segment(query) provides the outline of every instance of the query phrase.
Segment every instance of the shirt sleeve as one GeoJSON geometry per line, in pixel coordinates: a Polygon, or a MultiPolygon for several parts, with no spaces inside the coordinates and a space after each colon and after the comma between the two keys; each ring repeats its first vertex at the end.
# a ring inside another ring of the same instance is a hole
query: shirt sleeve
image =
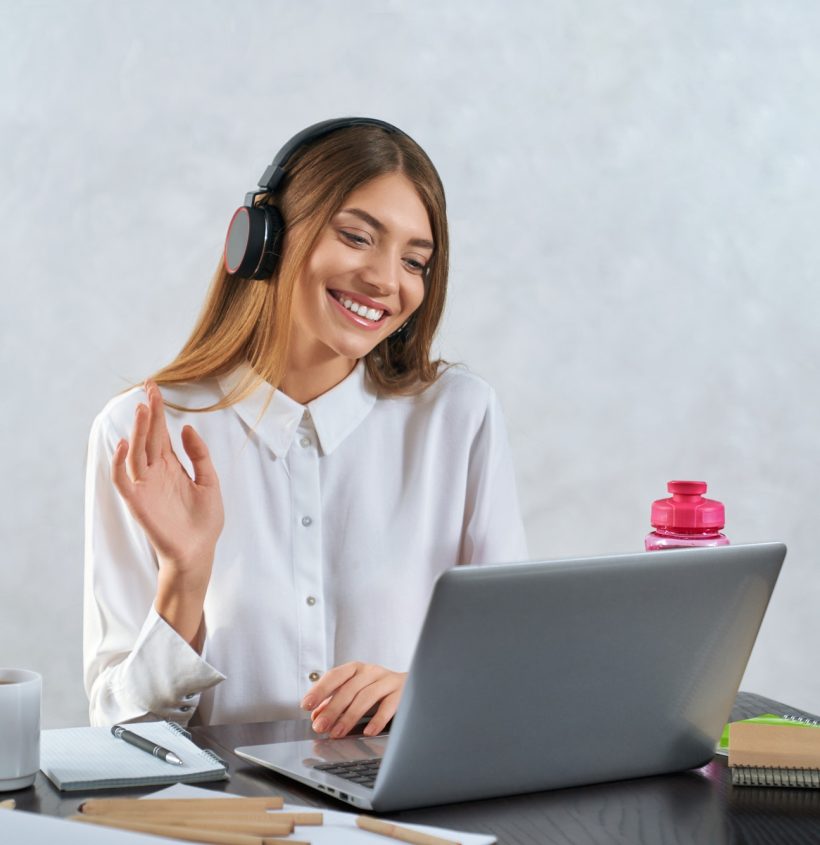
{"type": "Polygon", "coordinates": [[[85,555],[83,647],[85,689],[90,701],[89,716],[91,725],[108,725],[119,722],[166,719],[186,725],[195,712],[201,693],[226,678],[213,667],[158,615],[153,605],[157,584],[158,565],[153,549],[111,481],[111,458],[119,438],[104,412],[94,421],[89,438],[85,499],[85,555]]]}
{"type": "Polygon", "coordinates": [[[470,449],[461,564],[486,564],[528,561],[529,555],[516,487],[512,457],[502,410],[495,392],[488,385],[489,395],[485,414],[470,449]]]}

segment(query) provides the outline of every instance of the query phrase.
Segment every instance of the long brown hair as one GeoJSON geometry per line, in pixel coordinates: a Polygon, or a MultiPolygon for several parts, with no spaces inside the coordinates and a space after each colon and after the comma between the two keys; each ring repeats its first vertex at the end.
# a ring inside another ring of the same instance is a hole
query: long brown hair
{"type": "Polygon", "coordinates": [[[295,152],[287,166],[287,175],[275,195],[263,195],[258,202],[275,202],[286,222],[282,253],[276,270],[269,279],[245,280],[228,274],[220,260],[204,304],[191,335],[175,359],[151,377],[161,386],[189,382],[229,372],[244,362],[252,367],[228,395],[207,408],[187,409],[205,411],[227,407],[249,396],[263,380],[276,387],[283,379],[290,337],[293,291],[322,232],[352,192],[373,179],[389,173],[402,173],[414,186],[427,211],[435,245],[425,271],[425,294],[421,305],[403,330],[381,341],[364,359],[368,373],[380,395],[416,394],[437,379],[442,361],[430,359],[432,341],[444,309],[448,271],[449,248],[445,198],[442,184],[434,166],[422,149],[409,137],[370,124],[340,129],[295,152]]]}

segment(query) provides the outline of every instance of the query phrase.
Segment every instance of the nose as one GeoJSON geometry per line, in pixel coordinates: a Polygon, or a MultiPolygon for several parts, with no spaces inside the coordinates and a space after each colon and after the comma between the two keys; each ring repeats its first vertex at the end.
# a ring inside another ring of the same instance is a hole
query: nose
{"type": "Polygon", "coordinates": [[[395,294],[399,289],[400,257],[385,249],[386,250],[371,250],[368,256],[369,260],[363,269],[362,276],[362,281],[380,295],[385,296],[395,294]]]}

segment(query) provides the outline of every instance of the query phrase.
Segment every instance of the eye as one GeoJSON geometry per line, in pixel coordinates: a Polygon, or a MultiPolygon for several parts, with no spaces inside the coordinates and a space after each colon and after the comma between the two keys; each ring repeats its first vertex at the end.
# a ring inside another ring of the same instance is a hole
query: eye
{"type": "Polygon", "coordinates": [[[408,258],[405,260],[405,264],[415,273],[422,274],[427,270],[427,265],[413,259],[408,258]]]}
{"type": "Polygon", "coordinates": [[[371,244],[369,238],[351,231],[343,230],[339,230],[341,235],[352,244],[359,247],[371,244]]]}

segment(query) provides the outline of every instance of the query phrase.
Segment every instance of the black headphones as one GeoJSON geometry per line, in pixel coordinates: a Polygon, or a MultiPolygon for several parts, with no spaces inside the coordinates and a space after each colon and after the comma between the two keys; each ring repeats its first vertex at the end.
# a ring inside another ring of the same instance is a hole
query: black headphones
{"type": "Polygon", "coordinates": [[[264,172],[258,183],[258,190],[247,193],[243,205],[233,214],[226,238],[223,258],[225,269],[229,274],[248,279],[259,279],[268,278],[274,270],[280,251],[285,222],[278,208],[273,204],[253,205],[257,196],[274,192],[283,180],[287,163],[296,150],[337,130],[353,126],[366,125],[378,126],[392,134],[406,134],[394,126],[381,120],[359,117],[331,119],[317,123],[301,131],[284,145],[264,172]]]}

